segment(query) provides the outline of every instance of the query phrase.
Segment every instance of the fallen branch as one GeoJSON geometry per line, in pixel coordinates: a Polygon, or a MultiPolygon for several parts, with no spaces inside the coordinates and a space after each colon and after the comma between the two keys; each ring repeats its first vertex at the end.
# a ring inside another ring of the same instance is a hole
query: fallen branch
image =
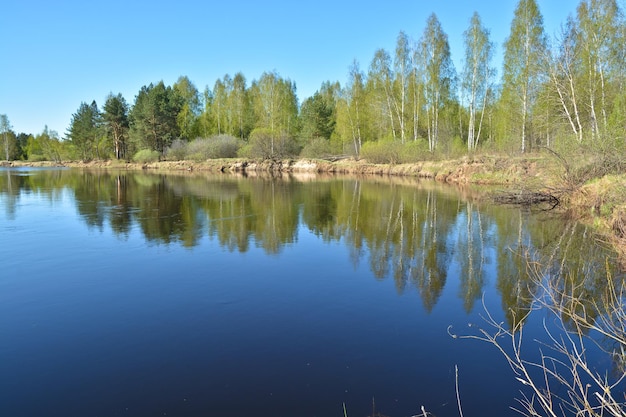
{"type": "Polygon", "coordinates": [[[518,190],[516,191],[503,191],[493,196],[493,201],[500,204],[510,204],[526,206],[529,206],[546,203],[552,206],[547,210],[551,210],[557,207],[560,203],[559,198],[553,194],[545,192],[524,190],[518,190]]]}

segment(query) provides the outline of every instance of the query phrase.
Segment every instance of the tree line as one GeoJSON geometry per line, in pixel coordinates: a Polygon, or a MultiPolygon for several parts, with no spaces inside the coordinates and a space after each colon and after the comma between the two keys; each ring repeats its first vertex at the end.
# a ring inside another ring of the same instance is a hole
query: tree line
{"type": "Polygon", "coordinates": [[[615,0],[582,0],[554,37],[547,36],[536,0],[519,0],[511,23],[510,34],[503,44],[503,64],[499,80],[493,62],[495,47],[489,30],[475,12],[463,34],[464,54],[462,67],[457,70],[453,63],[447,36],[435,13],[429,16],[420,38],[412,39],[404,32],[399,32],[393,53],[379,48],[365,71],[356,60],[349,67],[346,83],[325,81],[316,93],[299,104],[295,82],[275,72],[266,72],[249,84],[244,74],[226,75],[201,91],[184,75],[170,86],[162,81],[142,87],[130,105],[121,94],[110,94],[100,109],[95,101],[80,104],[63,139],[47,129],[37,136],[13,133],[6,115],[0,116],[0,127],[6,159],[131,159],[141,152],[154,158],[242,156],[269,158],[292,156],[323,157],[331,155],[350,155],[378,162],[407,162],[439,155],[458,155],[480,149],[524,153],[542,145],[558,150],[577,148],[623,150],[626,124],[626,27],[623,12],[615,0]]]}

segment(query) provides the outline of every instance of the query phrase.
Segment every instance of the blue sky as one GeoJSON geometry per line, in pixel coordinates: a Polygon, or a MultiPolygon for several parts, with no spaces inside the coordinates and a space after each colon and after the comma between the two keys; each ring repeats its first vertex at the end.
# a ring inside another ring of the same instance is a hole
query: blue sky
{"type": "MultiPolygon", "coordinates": [[[[266,71],[274,71],[295,82],[300,102],[314,93],[325,80],[346,82],[349,65],[355,58],[365,72],[377,48],[384,48],[392,55],[398,33],[402,30],[415,41],[422,35],[427,17],[434,12],[448,35],[453,59],[458,71],[461,67],[463,50],[462,35],[474,10],[479,13],[497,47],[496,62],[501,63],[502,44],[507,37],[517,0],[406,0],[364,1],[318,0],[314,2],[262,1],[211,1],[179,0],[175,2],[119,0],[102,2],[80,1],[9,0],[3,5],[0,26],[2,57],[0,64],[0,114],[6,114],[16,132],[40,133],[46,125],[63,137],[80,103],[95,100],[101,107],[108,92],[121,93],[131,105],[141,86],[162,80],[171,85],[182,75],[187,75],[201,92],[226,74],[243,73],[249,83],[266,71]]],[[[578,4],[579,0],[538,0],[547,33],[552,36],[578,4]]]]}

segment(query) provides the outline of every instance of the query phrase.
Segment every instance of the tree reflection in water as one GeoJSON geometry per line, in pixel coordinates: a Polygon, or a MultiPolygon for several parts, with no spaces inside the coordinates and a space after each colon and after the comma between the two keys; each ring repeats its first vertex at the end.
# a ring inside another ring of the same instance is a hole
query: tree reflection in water
{"type": "MultiPolygon", "coordinates": [[[[514,327],[530,310],[541,289],[532,278],[531,262],[541,262],[548,276],[569,277],[559,282],[562,292],[577,291],[577,300],[595,300],[603,290],[605,277],[594,272],[604,270],[606,253],[583,227],[515,208],[501,207],[474,201],[472,192],[430,182],[407,179],[336,177],[320,177],[310,181],[287,175],[279,176],[263,175],[249,178],[233,175],[170,174],[120,171],[40,170],[6,170],[0,177],[0,201],[10,216],[23,193],[36,193],[54,202],[65,189],[74,192],[78,213],[88,227],[100,230],[107,227],[122,240],[133,230],[139,230],[147,241],[157,244],[179,244],[188,248],[196,246],[203,237],[208,236],[230,251],[247,252],[253,244],[270,254],[278,254],[283,247],[297,241],[299,228],[305,228],[326,242],[344,240],[355,265],[365,259],[378,280],[392,279],[399,294],[412,289],[419,292],[425,311],[432,311],[442,294],[452,270],[458,277],[458,294],[467,313],[475,309],[488,281],[493,279],[500,294],[508,325],[514,327]]],[[[592,319],[596,309],[582,301],[575,308],[585,309],[592,319]]]]}

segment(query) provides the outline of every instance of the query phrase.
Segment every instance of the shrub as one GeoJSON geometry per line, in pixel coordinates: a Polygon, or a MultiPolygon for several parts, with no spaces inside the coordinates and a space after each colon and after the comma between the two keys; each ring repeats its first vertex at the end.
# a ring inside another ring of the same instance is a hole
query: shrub
{"type": "Polygon", "coordinates": [[[160,152],[147,149],[142,149],[136,153],[133,157],[133,161],[139,163],[148,163],[155,162],[159,161],[160,157],[160,152]]]}
{"type": "Polygon", "coordinates": [[[268,129],[256,129],[251,133],[249,143],[239,153],[240,156],[250,158],[270,159],[294,156],[299,154],[299,148],[295,140],[285,133],[274,134],[268,129]]]}
{"type": "Polygon", "coordinates": [[[402,152],[402,144],[398,141],[391,139],[383,139],[378,141],[364,143],[361,149],[360,156],[369,162],[379,164],[395,164],[401,162],[400,156],[402,152]]]}
{"type": "Polygon", "coordinates": [[[182,140],[178,139],[173,141],[171,145],[165,151],[165,157],[169,160],[173,161],[177,161],[186,159],[187,155],[187,142],[182,140]]]}
{"type": "Polygon", "coordinates": [[[45,155],[39,154],[30,154],[28,157],[28,161],[35,162],[47,161],[49,159],[44,156],[45,155]]]}
{"type": "Polygon", "coordinates": [[[228,135],[219,135],[208,138],[199,138],[191,142],[187,146],[187,158],[194,160],[201,160],[225,158],[233,158],[237,156],[237,152],[241,146],[240,141],[235,137],[228,135]]]}
{"type": "Polygon", "coordinates": [[[198,138],[188,143],[181,140],[175,140],[170,147],[166,149],[165,156],[170,160],[183,160],[187,159],[191,160],[200,161],[210,159],[229,158],[233,158],[237,156],[237,152],[241,146],[241,142],[235,137],[228,135],[219,135],[208,138],[198,138]]]}
{"type": "Polygon", "coordinates": [[[331,154],[331,149],[329,141],[323,138],[318,137],[313,139],[305,145],[300,154],[302,157],[309,158],[322,158],[327,156],[331,154]]]}
{"type": "Polygon", "coordinates": [[[402,145],[400,151],[400,163],[413,163],[426,160],[429,160],[433,158],[432,154],[429,150],[427,141],[423,139],[416,140],[411,140],[402,145]]]}

